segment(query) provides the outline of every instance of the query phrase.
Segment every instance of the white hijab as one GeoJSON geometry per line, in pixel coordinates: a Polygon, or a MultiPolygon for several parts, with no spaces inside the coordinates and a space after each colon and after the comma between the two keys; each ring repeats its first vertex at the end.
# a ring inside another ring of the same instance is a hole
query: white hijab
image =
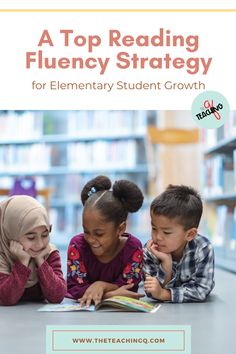
{"type": "MultiPolygon", "coordinates": [[[[10,274],[15,261],[11,254],[10,249],[9,250],[11,240],[19,241],[19,238],[36,228],[40,226],[45,226],[50,233],[50,224],[46,209],[35,199],[29,196],[22,195],[11,197],[1,202],[0,203],[0,273],[10,274]]],[[[38,282],[38,279],[36,271],[36,265],[34,260],[32,257],[29,264],[31,271],[30,277],[27,282],[25,288],[31,287],[38,282]]],[[[56,248],[51,244],[50,251],[46,258],[56,248]]]]}

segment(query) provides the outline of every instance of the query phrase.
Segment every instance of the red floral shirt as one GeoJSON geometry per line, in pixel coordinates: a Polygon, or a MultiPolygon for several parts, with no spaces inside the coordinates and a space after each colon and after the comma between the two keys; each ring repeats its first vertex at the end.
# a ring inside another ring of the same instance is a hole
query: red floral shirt
{"type": "Polygon", "coordinates": [[[67,284],[68,292],[69,296],[77,299],[82,297],[87,288],[93,283],[98,280],[107,282],[121,286],[132,283],[134,284],[132,291],[137,291],[139,282],[141,281],[142,275],[142,261],[143,255],[141,242],[133,236],[129,234],[125,234],[127,240],[124,247],[116,257],[107,263],[102,263],[94,256],[89,247],[82,234],[72,237],[68,250],[68,261],[67,284]]]}

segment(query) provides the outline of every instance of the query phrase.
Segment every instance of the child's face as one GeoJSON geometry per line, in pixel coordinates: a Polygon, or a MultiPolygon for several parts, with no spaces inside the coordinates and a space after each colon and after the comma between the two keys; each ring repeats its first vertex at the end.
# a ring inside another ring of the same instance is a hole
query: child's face
{"type": "Polygon", "coordinates": [[[40,254],[47,246],[49,242],[49,232],[45,226],[39,226],[26,234],[20,237],[19,240],[25,251],[33,258],[40,254]]]}
{"type": "Polygon", "coordinates": [[[89,245],[92,252],[98,259],[100,258],[104,260],[112,258],[112,256],[115,252],[117,248],[120,234],[121,234],[120,229],[115,227],[113,222],[109,222],[105,221],[100,212],[94,208],[85,208],[83,214],[83,221],[84,237],[86,241],[89,245]]]}
{"type": "Polygon", "coordinates": [[[185,247],[187,242],[194,238],[196,234],[197,229],[191,229],[186,231],[182,225],[177,223],[176,219],[171,219],[162,215],[156,215],[151,212],[152,235],[152,239],[157,248],[158,251],[165,253],[169,253],[173,255],[180,255],[185,247]]]}

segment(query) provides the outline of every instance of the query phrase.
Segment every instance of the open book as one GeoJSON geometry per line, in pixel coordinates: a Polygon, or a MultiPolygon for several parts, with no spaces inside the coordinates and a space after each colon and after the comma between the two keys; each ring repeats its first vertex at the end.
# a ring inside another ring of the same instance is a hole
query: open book
{"type": "Polygon", "coordinates": [[[69,299],[64,299],[61,304],[47,304],[37,310],[43,312],[55,312],[78,311],[88,311],[93,312],[98,310],[101,308],[105,308],[105,311],[114,311],[118,310],[123,311],[130,311],[134,312],[136,311],[140,312],[153,313],[157,311],[161,304],[152,304],[152,303],[123,296],[115,296],[104,300],[96,306],[92,305],[87,308],[85,306],[81,307],[79,303],[73,300],[69,299]]]}

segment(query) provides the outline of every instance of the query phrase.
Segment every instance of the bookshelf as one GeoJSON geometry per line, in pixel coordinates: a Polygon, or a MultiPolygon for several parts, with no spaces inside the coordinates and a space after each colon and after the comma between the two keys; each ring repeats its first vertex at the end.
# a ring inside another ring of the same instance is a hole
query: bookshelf
{"type": "MultiPolygon", "coordinates": [[[[50,219],[52,223],[55,237],[55,243],[60,246],[67,245],[72,235],[81,231],[81,220],[82,206],[80,200],[80,193],[83,186],[88,180],[99,174],[108,175],[113,181],[122,178],[130,179],[139,185],[146,195],[148,190],[148,166],[146,146],[147,128],[148,124],[157,124],[157,111],[32,111],[14,112],[0,112],[0,188],[10,189],[16,177],[31,176],[35,178],[38,191],[47,188],[51,191],[49,202],[50,219]]],[[[147,237],[149,230],[149,207],[147,201],[141,211],[130,216],[128,229],[140,238],[147,237]]],[[[44,199],[38,199],[44,204],[44,199]]]]}
{"type": "Polygon", "coordinates": [[[153,189],[153,197],[160,193],[170,184],[184,184],[193,186],[198,190],[200,190],[200,173],[202,162],[202,157],[201,146],[199,138],[199,131],[196,127],[196,125],[192,118],[191,111],[179,111],[158,111],[158,126],[154,127],[150,126],[148,131],[151,143],[151,150],[148,155],[150,161],[149,166],[154,168],[150,169],[150,180],[152,177],[154,186],[153,189]]]}
{"type": "Polygon", "coordinates": [[[203,180],[205,208],[205,213],[204,228],[207,234],[211,236],[215,248],[216,258],[216,264],[230,271],[236,272],[236,182],[236,111],[232,111],[228,120],[224,125],[216,130],[204,130],[202,138],[203,146],[207,146],[204,151],[203,180]]]}

